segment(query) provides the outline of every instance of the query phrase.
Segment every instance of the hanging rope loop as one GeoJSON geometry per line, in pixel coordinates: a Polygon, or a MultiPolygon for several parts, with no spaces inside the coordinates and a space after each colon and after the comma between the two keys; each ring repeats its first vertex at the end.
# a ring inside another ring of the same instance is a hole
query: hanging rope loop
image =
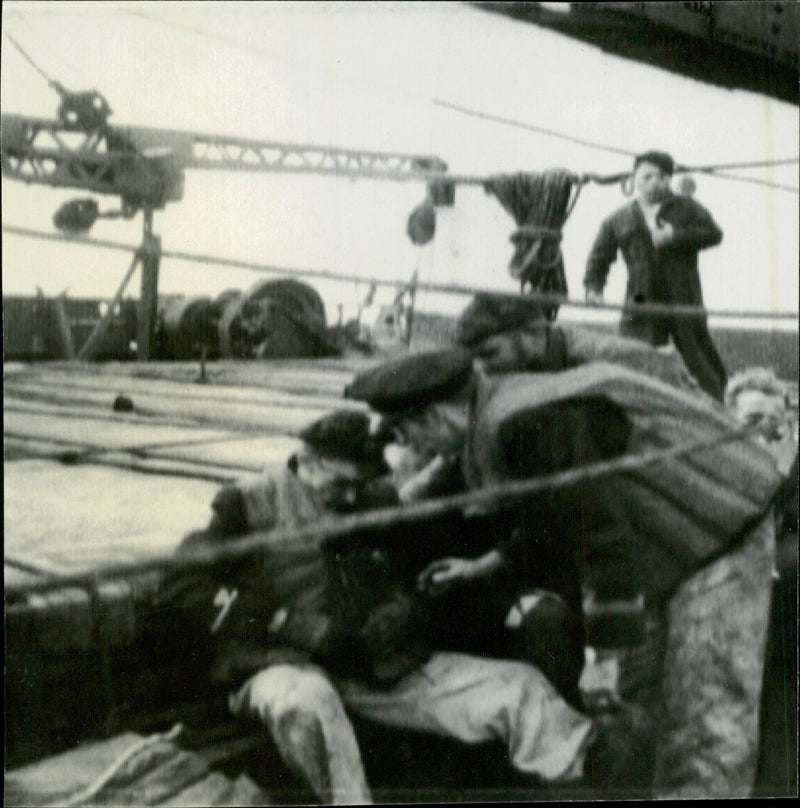
{"type": "MultiPolygon", "coordinates": [[[[484,185],[486,191],[495,195],[503,207],[515,218],[517,229],[510,238],[516,249],[508,268],[511,276],[520,282],[522,291],[529,293],[550,293],[567,296],[567,284],[561,247],[562,229],[575,204],[582,185],[581,178],[563,168],[536,174],[521,173],[490,178],[484,185]]],[[[558,311],[558,304],[542,308],[544,318],[554,320],[558,311]]]]}
{"type": "Polygon", "coordinates": [[[516,244],[523,238],[531,238],[543,241],[553,241],[559,243],[562,239],[562,233],[560,229],[528,225],[522,225],[511,235],[510,240],[516,244]]]}

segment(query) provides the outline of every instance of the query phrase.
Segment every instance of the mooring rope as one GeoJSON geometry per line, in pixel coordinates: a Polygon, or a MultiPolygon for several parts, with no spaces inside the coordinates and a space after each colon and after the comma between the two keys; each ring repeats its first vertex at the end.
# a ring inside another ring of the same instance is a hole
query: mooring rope
{"type": "Polygon", "coordinates": [[[221,545],[210,548],[197,548],[179,557],[171,556],[135,562],[121,562],[102,566],[90,573],[66,575],[56,581],[42,581],[5,585],[5,596],[18,596],[67,587],[85,587],[99,580],[128,577],[153,572],[165,572],[170,570],[206,568],[225,560],[234,560],[257,553],[268,547],[275,550],[288,550],[314,542],[324,545],[343,539],[357,531],[379,529],[419,522],[459,510],[469,515],[482,507],[503,507],[534,494],[554,490],[619,473],[625,474],[665,461],[734,441],[754,432],[753,427],[741,427],[706,440],[697,440],[676,446],[599,462],[545,476],[489,486],[441,498],[422,501],[397,507],[376,509],[348,516],[327,518],[299,528],[277,528],[266,532],[262,531],[240,538],[229,538],[221,545]]]}

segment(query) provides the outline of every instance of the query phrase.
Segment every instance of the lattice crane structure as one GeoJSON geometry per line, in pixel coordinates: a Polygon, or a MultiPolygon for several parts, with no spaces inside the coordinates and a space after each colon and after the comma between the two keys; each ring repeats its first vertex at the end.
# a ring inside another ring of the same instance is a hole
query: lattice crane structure
{"type": "MultiPolygon", "coordinates": [[[[153,233],[153,212],[184,198],[184,170],[206,170],[313,174],[354,179],[433,182],[446,176],[447,164],[437,156],[370,151],[251,139],[156,128],[111,126],[106,122],[111,108],[98,92],[70,93],[61,89],[62,101],[55,120],[4,113],[0,121],[0,152],[3,176],[14,180],[59,188],[72,188],[120,198],[121,210],[101,213],[94,199],[77,200],[64,204],[54,218],[57,226],[74,231],[87,231],[98,217],[131,217],[143,211],[143,237],[132,264],[109,307],[109,313],[120,299],[138,263],[143,265],[138,325],[137,353],[139,360],[151,359],[158,290],[158,271],[161,251],[160,238],[153,233]]],[[[81,354],[87,359],[105,327],[103,320],[81,354]]]]}

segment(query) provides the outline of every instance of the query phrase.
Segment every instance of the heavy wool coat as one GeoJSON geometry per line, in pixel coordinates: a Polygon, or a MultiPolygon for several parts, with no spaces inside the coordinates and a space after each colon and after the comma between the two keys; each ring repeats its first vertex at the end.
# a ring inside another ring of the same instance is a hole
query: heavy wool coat
{"type": "Polygon", "coordinates": [[[544,542],[570,541],[584,588],[609,596],[643,591],[651,603],[663,603],[680,584],[708,562],[730,551],[771,508],[780,480],[771,457],[748,436],[734,434],[735,424],[712,402],[621,366],[598,362],[553,374],[520,373],[481,378],[474,404],[475,425],[465,449],[465,476],[471,488],[575,468],[621,455],[645,455],[663,449],[713,441],[708,446],[640,467],[575,484],[548,495],[532,497],[533,526],[544,542]]]}

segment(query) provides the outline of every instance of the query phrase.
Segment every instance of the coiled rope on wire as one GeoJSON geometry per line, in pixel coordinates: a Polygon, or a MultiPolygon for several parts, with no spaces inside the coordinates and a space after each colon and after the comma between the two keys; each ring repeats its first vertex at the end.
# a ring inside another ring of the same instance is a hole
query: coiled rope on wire
{"type": "MultiPolygon", "coordinates": [[[[321,280],[356,282],[396,288],[400,282],[392,279],[371,278],[351,273],[317,269],[281,267],[238,259],[161,248],[160,256],[164,258],[214,266],[237,268],[277,275],[313,278],[321,280]]],[[[798,320],[799,312],[758,312],[750,310],[719,309],[711,310],[696,305],[680,304],[636,303],[636,313],[645,316],[671,315],[688,317],[701,315],[710,317],[763,320],[798,320]]],[[[2,224],[2,232],[29,238],[128,252],[139,250],[147,254],[147,247],[137,246],[109,240],[91,239],[66,234],[50,233],[12,225],[2,224]]],[[[620,311],[629,309],[624,304],[608,303],[589,303],[584,300],[548,293],[532,293],[524,295],[526,299],[547,306],[561,306],[597,310],[620,311]]],[[[519,293],[494,290],[478,286],[431,282],[419,282],[417,290],[421,291],[466,296],[487,293],[501,297],[518,298],[519,293]]]]}
{"type": "Polygon", "coordinates": [[[700,439],[676,446],[599,462],[540,477],[489,486],[446,497],[422,501],[397,507],[376,509],[349,516],[325,518],[300,528],[280,528],[259,532],[240,538],[232,538],[213,548],[194,548],[183,555],[104,565],[90,573],[65,575],[57,579],[5,585],[5,596],[20,596],[62,588],[95,586],[102,580],[131,577],[147,573],[206,568],[227,560],[241,559],[267,549],[288,551],[315,541],[324,546],[334,546],[355,532],[416,523],[460,510],[468,516],[488,507],[504,507],[538,493],[555,490],[620,473],[629,473],[645,467],[734,441],[755,433],[754,427],[742,427],[708,439],[700,439]]]}
{"type": "MultiPolygon", "coordinates": [[[[484,188],[498,199],[503,207],[515,220],[518,229],[510,237],[516,248],[509,266],[510,274],[521,283],[521,291],[528,293],[554,294],[566,297],[568,290],[561,247],[562,229],[577,201],[583,182],[572,173],[561,169],[555,169],[538,174],[522,173],[492,177],[485,183],[484,188]]],[[[545,319],[554,320],[558,311],[558,304],[543,307],[545,319]]]]}
{"type": "MultiPolygon", "coordinates": [[[[632,157],[636,156],[637,152],[574,136],[567,133],[520,121],[504,116],[487,113],[467,107],[438,99],[431,99],[435,105],[455,111],[468,116],[490,121],[541,134],[609,153],[632,157]]],[[[675,169],[676,174],[694,172],[714,175],[722,179],[753,183],[780,190],[796,193],[800,193],[800,188],[772,181],[723,173],[727,169],[742,169],[763,168],[800,163],[800,158],[795,157],[784,159],[717,164],[697,167],[678,165],[675,169]]],[[[613,184],[623,180],[630,175],[630,171],[605,177],[595,174],[587,174],[581,175],[588,181],[598,182],[602,184],[613,184]]]]}
{"type": "MultiPolygon", "coordinates": [[[[606,152],[632,157],[636,155],[633,151],[574,136],[557,130],[497,115],[487,113],[434,97],[430,98],[396,90],[398,94],[480,119],[488,120],[538,133],[606,152]]],[[[725,173],[728,169],[742,169],[765,168],[799,163],[800,158],[790,158],[715,164],[694,167],[682,165],[675,166],[675,173],[704,173],[724,179],[755,184],[799,194],[800,188],[768,180],[725,173]]],[[[62,95],[66,92],[62,85],[50,77],[35,61],[12,35],[6,32],[7,37],[36,72],[47,81],[48,85],[62,95]]],[[[605,185],[624,181],[631,176],[629,172],[605,176],[585,172],[578,181],[582,183],[590,181],[605,185]]],[[[183,28],[188,26],[169,23],[141,12],[128,12],[138,16],[157,21],[165,25],[183,28]]],[[[483,183],[483,179],[472,177],[463,177],[456,180],[463,183],[483,183]]],[[[187,28],[195,33],[204,36],[213,36],[197,28],[187,28]]],[[[216,36],[229,44],[237,44],[228,38],[216,36]]],[[[406,175],[397,177],[385,176],[386,179],[407,179],[406,175]]],[[[305,67],[317,67],[311,63],[299,60],[305,67]]],[[[271,54],[261,54],[280,59],[284,58],[271,54]]],[[[254,51],[262,53],[257,47],[254,51]]]]}

